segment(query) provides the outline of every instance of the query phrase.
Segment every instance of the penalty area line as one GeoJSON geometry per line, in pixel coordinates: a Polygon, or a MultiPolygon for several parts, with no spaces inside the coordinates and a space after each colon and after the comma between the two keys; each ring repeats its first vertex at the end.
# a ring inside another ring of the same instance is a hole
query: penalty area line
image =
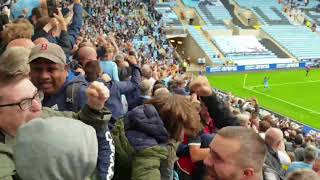
{"type": "Polygon", "coordinates": [[[245,74],[243,82],[243,88],[245,88],[246,81],[248,74],[245,74]]]}
{"type": "MultiPolygon", "coordinates": [[[[312,83],[316,83],[320,82],[320,80],[316,80],[314,81],[310,81],[296,82],[283,83],[275,84],[269,84],[270,87],[275,86],[291,85],[296,84],[303,84],[312,83]]],[[[251,88],[263,87],[265,85],[257,85],[253,86],[249,86],[247,87],[251,88]]]]}
{"type": "Polygon", "coordinates": [[[276,100],[290,105],[296,107],[300,109],[302,109],[309,112],[310,113],[315,114],[319,114],[320,116],[320,112],[319,112],[303,107],[288,101],[275,97],[261,92],[251,89],[251,86],[250,88],[244,87],[244,89],[246,89],[250,91],[254,92],[258,94],[263,95],[265,96],[276,100]]]}

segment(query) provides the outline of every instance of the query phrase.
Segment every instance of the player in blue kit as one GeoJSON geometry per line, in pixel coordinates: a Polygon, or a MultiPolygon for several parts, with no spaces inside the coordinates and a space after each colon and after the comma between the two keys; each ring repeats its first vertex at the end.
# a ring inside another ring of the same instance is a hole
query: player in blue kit
{"type": "Polygon", "coordinates": [[[263,81],[264,85],[264,91],[268,89],[269,89],[269,80],[270,78],[266,76],[265,76],[263,81]]]}

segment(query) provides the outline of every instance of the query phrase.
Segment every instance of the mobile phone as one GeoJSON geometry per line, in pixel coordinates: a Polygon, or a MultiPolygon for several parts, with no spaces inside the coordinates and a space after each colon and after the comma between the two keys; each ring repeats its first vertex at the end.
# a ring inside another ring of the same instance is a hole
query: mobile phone
{"type": "Polygon", "coordinates": [[[58,10],[57,12],[58,4],[57,0],[47,0],[47,5],[48,13],[49,17],[53,17],[55,16],[52,14],[56,13],[57,15],[58,10]]]}

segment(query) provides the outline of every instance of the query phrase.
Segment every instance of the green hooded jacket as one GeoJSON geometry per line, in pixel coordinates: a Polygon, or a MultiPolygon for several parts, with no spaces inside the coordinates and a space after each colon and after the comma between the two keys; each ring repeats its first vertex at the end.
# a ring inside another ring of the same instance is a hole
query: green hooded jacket
{"type": "Polygon", "coordinates": [[[165,145],[158,145],[150,147],[138,152],[134,150],[134,149],[129,143],[125,133],[124,124],[123,120],[118,120],[115,125],[112,132],[114,142],[116,150],[115,167],[115,174],[113,179],[116,180],[130,179],[133,180],[168,180],[172,179],[172,171],[174,163],[176,160],[176,151],[179,143],[173,140],[169,140],[169,142],[165,145]]]}

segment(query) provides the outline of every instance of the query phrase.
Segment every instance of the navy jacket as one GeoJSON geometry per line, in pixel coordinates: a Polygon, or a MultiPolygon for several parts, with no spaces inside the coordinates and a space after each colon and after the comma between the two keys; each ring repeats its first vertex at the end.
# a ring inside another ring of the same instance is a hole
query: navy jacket
{"type": "Polygon", "coordinates": [[[85,92],[88,86],[88,84],[84,77],[80,75],[78,75],[72,80],[71,81],[67,79],[59,91],[55,94],[49,97],[45,97],[43,101],[42,100],[42,104],[44,107],[48,107],[54,109],[58,111],[71,111],[76,112],[80,110],[86,104],[87,100],[87,98],[85,92]],[[76,93],[74,101],[76,103],[73,103],[71,97],[67,97],[67,91],[68,87],[71,88],[74,86],[74,92],[76,93]],[[76,83],[80,85],[79,86],[74,84],[76,83]]]}
{"type": "Polygon", "coordinates": [[[139,89],[139,85],[141,81],[141,75],[140,68],[136,65],[132,65],[132,76],[130,81],[123,81],[115,82],[117,81],[104,82],[105,84],[109,89],[110,93],[110,97],[106,103],[106,107],[112,112],[112,118],[117,119],[124,116],[124,112],[121,99],[121,95],[124,94],[129,94],[134,93],[137,88],[139,89]]]}
{"type": "Polygon", "coordinates": [[[152,97],[149,96],[140,96],[137,102],[138,106],[142,105],[148,100],[152,97]]]}
{"type": "Polygon", "coordinates": [[[132,110],[128,112],[127,117],[125,121],[126,136],[129,142],[135,150],[139,151],[144,149],[150,147],[161,144],[167,143],[169,139],[168,133],[156,109],[153,105],[146,104],[137,107],[132,110]]]}
{"type": "MultiPolygon", "coordinates": [[[[124,112],[121,99],[121,94],[129,93],[137,87],[138,87],[141,80],[141,75],[140,68],[134,64],[132,67],[132,77],[130,81],[125,81],[115,82],[117,81],[104,82],[101,78],[100,80],[108,87],[110,92],[110,96],[108,100],[105,105],[112,113],[113,119],[117,119],[124,116],[124,112]]],[[[113,147],[112,137],[109,131],[101,132],[97,134],[99,146],[98,159],[98,166],[97,164],[99,178],[102,180],[108,180],[112,178],[113,174],[115,149],[111,147],[113,147]]],[[[112,120],[111,123],[115,123],[112,120]]]]}

